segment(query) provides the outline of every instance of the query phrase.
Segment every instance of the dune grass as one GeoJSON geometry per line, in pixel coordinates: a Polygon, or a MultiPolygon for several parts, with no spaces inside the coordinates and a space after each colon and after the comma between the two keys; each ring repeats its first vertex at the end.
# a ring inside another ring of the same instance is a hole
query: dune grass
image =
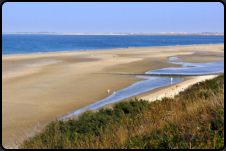
{"type": "Polygon", "coordinates": [[[99,112],[95,112],[88,110],[79,116],[79,120],[70,119],[67,121],[57,120],[53,121],[45,127],[41,133],[37,133],[34,137],[28,139],[21,144],[19,148],[27,148],[31,149],[36,148],[44,149],[48,148],[55,149],[79,148],[86,149],[103,149],[105,148],[116,149],[120,148],[125,149],[137,148],[150,149],[221,149],[224,145],[224,73],[214,79],[203,81],[191,86],[173,98],[164,98],[151,102],[144,100],[133,99],[116,103],[113,105],[113,109],[100,109],[99,112]]]}

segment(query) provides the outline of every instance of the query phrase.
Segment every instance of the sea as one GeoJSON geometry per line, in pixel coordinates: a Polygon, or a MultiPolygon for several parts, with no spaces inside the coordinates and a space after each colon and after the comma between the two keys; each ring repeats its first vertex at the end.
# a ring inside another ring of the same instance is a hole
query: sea
{"type": "Polygon", "coordinates": [[[165,36],[159,35],[161,36],[137,35],[54,35],[32,34],[2,34],[2,55],[17,54],[43,53],[48,52],[74,51],[87,50],[112,49],[120,48],[141,47],[148,47],[165,46],[186,45],[209,44],[217,44],[224,43],[224,36],[165,36]]]}

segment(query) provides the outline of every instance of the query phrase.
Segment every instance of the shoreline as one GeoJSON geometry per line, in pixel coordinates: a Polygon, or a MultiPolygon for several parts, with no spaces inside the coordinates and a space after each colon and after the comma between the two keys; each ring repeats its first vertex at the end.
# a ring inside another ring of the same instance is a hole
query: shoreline
{"type": "Polygon", "coordinates": [[[195,52],[204,51],[209,53],[198,53],[187,51],[194,51],[194,45],[149,47],[128,49],[111,49],[108,51],[98,50],[94,52],[88,51],[80,51],[61,53],[46,54],[42,53],[38,53],[38,55],[30,54],[17,56],[13,65],[12,60],[13,56],[2,56],[2,92],[3,96],[2,103],[3,107],[2,116],[2,142],[3,146],[7,145],[13,139],[12,135],[19,136],[23,132],[26,127],[35,127],[38,121],[42,126],[52,120],[65,115],[109,96],[106,92],[109,88],[112,92],[127,87],[132,84],[143,80],[136,77],[125,75],[109,75],[91,74],[94,73],[134,73],[140,74],[152,70],[170,67],[180,67],[181,65],[166,63],[169,57],[174,56],[180,56],[182,61],[188,59],[192,62],[207,62],[224,60],[224,57],[207,57],[222,54],[224,54],[224,44],[208,44],[204,50],[202,45],[195,45],[195,52]],[[203,56],[208,56],[203,59],[199,59],[203,56]],[[200,58],[193,58],[197,56],[200,58]]]}
{"type": "Polygon", "coordinates": [[[94,49],[78,50],[74,50],[58,51],[42,52],[27,53],[11,54],[2,54],[2,56],[13,55],[25,55],[34,54],[38,54],[42,53],[40,54],[56,53],[72,52],[79,52],[90,51],[94,51],[107,50],[122,49],[127,49],[142,48],[146,48],[159,47],[163,47],[178,46],[190,46],[194,45],[192,46],[206,45],[225,44],[223,43],[216,43],[212,44],[213,43],[209,44],[199,44],[183,45],[177,45],[161,46],[152,46],[142,47],[126,48],[118,48],[102,49],[94,49]]]}

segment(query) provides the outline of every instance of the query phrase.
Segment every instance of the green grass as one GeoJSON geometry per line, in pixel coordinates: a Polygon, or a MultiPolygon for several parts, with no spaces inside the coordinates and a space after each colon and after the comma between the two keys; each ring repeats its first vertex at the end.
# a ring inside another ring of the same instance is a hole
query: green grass
{"type": "Polygon", "coordinates": [[[43,149],[47,148],[56,149],[77,148],[92,149],[112,148],[116,149],[120,148],[127,149],[135,148],[152,149],[221,149],[224,145],[224,74],[223,74],[214,79],[200,82],[191,86],[183,92],[173,98],[175,99],[165,97],[161,100],[157,100],[154,102],[149,102],[145,100],[132,99],[128,101],[124,101],[113,104],[113,109],[100,109],[99,112],[93,112],[89,110],[79,116],[79,120],[71,119],[67,121],[57,120],[53,121],[45,127],[41,133],[37,133],[34,137],[29,138],[20,145],[20,148],[39,148],[43,149]]]}

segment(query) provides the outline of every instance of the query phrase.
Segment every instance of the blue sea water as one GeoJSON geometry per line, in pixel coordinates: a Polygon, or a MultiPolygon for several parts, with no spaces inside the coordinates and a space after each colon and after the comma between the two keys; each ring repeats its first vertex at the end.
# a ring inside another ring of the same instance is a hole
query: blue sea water
{"type": "Polygon", "coordinates": [[[138,47],[146,47],[165,46],[182,45],[205,44],[213,44],[224,43],[224,36],[151,36],[129,35],[44,35],[40,34],[34,35],[30,34],[2,34],[2,55],[13,54],[39,53],[49,52],[66,51],[86,50],[109,49],[121,48],[125,48],[133,46],[138,47]]]}

